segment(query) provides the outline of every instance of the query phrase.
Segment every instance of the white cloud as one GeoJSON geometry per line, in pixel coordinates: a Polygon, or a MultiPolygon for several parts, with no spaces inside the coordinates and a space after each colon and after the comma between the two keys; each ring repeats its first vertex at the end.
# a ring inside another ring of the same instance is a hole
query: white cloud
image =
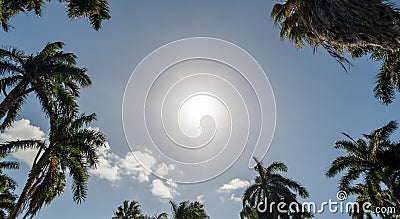
{"type": "MultiPolygon", "coordinates": [[[[0,141],[2,142],[20,140],[31,140],[29,139],[41,140],[45,138],[45,133],[38,127],[31,125],[29,120],[25,119],[20,119],[22,120],[15,121],[10,128],[4,131],[4,133],[0,133],[0,141]]],[[[35,157],[38,151],[37,149],[28,149],[24,150],[18,151],[12,154],[12,156],[21,161],[31,166],[32,166],[35,157]]]]}
{"type": "Polygon", "coordinates": [[[110,148],[107,143],[107,148],[99,150],[99,160],[100,162],[95,170],[91,170],[91,173],[95,176],[99,178],[114,182],[121,179],[124,176],[128,176],[142,183],[150,181],[150,177],[151,173],[141,165],[136,158],[140,160],[145,167],[150,168],[150,170],[163,177],[166,177],[173,169],[174,171],[174,166],[170,164],[168,165],[164,163],[157,164],[156,158],[152,156],[151,151],[147,149],[143,151],[136,151],[127,153],[124,157],[119,156],[111,152],[110,148]]]}
{"type": "Polygon", "coordinates": [[[170,171],[173,170],[174,170],[174,165],[170,164],[168,165],[164,163],[160,163],[162,164],[158,164],[156,168],[155,173],[160,176],[163,177],[167,176],[170,171]]]}
{"type": "Polygon", "coordinates": [[[117,165],[121,167],[122,174],[125,175],[129,175],[140,182],[147,182],[149,181],[149,177],[151,173],[147,170],[137,161],[136,156],[142,162],[144,166],[152,168],[156,165],[156,159],[150,154],[146,152],[136,151],[132,152],[134,153],[127,153],[125,157],[120,159],[117,163],[117,165]]]}
{"type": "Polygon", "coordinates": [[[196,198],[197,201],[201,203],[204,203],[204,195],[198,195],[196,198]]]}
{"type": "Polygon", "coordinates": [[[221,193],[225,192],[228,193],[235,190],[245,188],[249,186],[250,184],[250,182],[246,180],[242,180],[238,178],[232,179],[229,183],[225,184],[218,189],[218,192],[221,193]]]}
{"type": "Polygon", "coordinates": [[[176,195],[180,195],[179,194],[176,190],[177,186],[177,184],[171,180],[166,181],[167,185],[163,183],[163,181],[159,179],[155,179],[152,181],[151,188],[151,194],[161,199],[173,199],[176,195]]]}
{"type": "Polygon", "coordinates": [[[38,152],[38,150],[36,149],[24,149],[26,150],[21,150],[13,153],[12,156],[18,160],[21,161],[25,163],[31,167],[33,164],[35,158],[38,152]]]}
{"type": "Polygon", "coordinates": [[[90,169],[89,172],[95,176],[101,179],[104,179],[109,181],[114,182],[120,179],[121,179],[120,172],[120,167],[114,164],[115,161],[118,160],[118,157],[110,151],[110,147],[108,143],[106,143],[106,147],[98,149],[98,159],[99,163],[96,165],[96,169],[90,169]]]}
{"type": "MultiPolygon", "coordinates": [[[[159,163],[158,165],[156,158],[152,156],[151,151],[147,149],[127,153],[124,158],[113,153],[108,143],[106,143],[106,147],[100,148],[98,150],[98,158],[99,162],[96,167],[96,169],[90,169],[89,172],[94,176],[111,182],[115,182],[122,179],[122,177],[127,176],[139,181],[140,183],[149,182],[150,172],[145,169],[137,160],[135,156],[142,162],[144,166],[148,167],[158,175],[164,177],[168,176],[168,174],[176,168],[171,164],[159,163]]],[[[35,139],[40,140],[46,137],[45,133],[38,127],[31,125],[29,120],[25,119],[21,119],[13,123],[11,127],[0,134],[0,142],[35,139]]],[[[153,195],[162,199],[171,199],[180,193],[176,192],[177,184],[171,180],[167,180],[165,184],[160,179],[154,179],[151,184],[151,191],[153,195]]],[[[28,149],[14,152],[12,156],[21,161],[31,166],[38,151],[35,149],[28,149]]]]}
{"type": "Polygon", "coordinates": [[[231,194],[231,195],[230,199],[234,202],[242,202],[242,198],[238,196],[235,196],[235,194],[231,194]]]}
{"type": "MultiPolygon", "coordinates": [[[[90,170],[91,174],[101,179],[107,180],[111,182],[115,182],[122,179],[124,177],[130,177],[141,183],[149,182],[151,173],[146,169],[137,161],[136,157],[147,167],[159,175],[165,177],[174,169],[174,165],[168,165],[164,163],[157,164],[157,160],[154,158],[149,150],[129,152],[123,157],[117,155],[111,152],[108,143],[106,148],[99,150],[98,156],[100,161],[95,170],[90,170]]],[[[170,199],[179,194],[176,190],[178,185],[174,181],[170,180],[164,182],[159,179],[151,180],[151,193],[155,196],[161,199],[170,199]]]]}
{"type": "MultiPolygon", "coordinates": [[[[90,170],[90,173],[99,178],[113,182],[120,180],[124,176],[128,176],[140,182],[148,182],[151,173],[149,172],[139,163],[131,152],[127,153],[125,157],[121,157],[111,152],[109,145],[107,143],[106,148],[101,148],[98,152],[98,158],[99,162],[96,169],[90,170]]],[[[144,161],[146,165],[155,166],[156,161],[154,157],[149,154],[145,152],[135,151],[135,155],[140,156],[144,161]]]]}
{"type": "Polygon", "coordinates": [[[26,140],[33,139],[40,140],[44,138],[45,134],[39,129],[41,128],[31,125],[29,120],[25,119],[20,119],[22,120],[15,121],[10,128],[6,129],[4,133],[0,133],[0,138],[3,142],[7,141],[20,140],[26,140]]]}

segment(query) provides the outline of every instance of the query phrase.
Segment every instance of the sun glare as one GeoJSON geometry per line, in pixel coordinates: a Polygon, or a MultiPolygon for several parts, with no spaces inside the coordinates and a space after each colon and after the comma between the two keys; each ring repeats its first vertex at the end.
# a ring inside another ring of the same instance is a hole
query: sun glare
{"type": "Polygon", "coordinates": [[[196,94],[191,96],[184,101],[180,107],[178,117],[179,124],[183,132],[189,136],[194,137],[198,137],[201,133],[201,121],[203,117],[208,116],[215,118],[217,111],[218,105],[221,104],[216,98],[210,95],[206,94],[196,94]]]}

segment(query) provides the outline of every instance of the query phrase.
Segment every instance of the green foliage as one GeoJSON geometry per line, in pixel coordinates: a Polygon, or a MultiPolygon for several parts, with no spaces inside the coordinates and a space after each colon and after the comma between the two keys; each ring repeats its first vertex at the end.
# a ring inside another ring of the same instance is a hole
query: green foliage
{"type": "Polygon", "coordinates": [[[73,200],[78,203],[82,202],[87,196],[87,182],[89,177],[88,168],[94,168],[97,162],[97,148],[104,146],[105,142],[105,137],[98,130],[88,127],[95,118],[94,114],[87,116],[83,114],[77,115],[74,111],[73,113],[65,112],[65,109],[59,109],[55,105],[53,112],[50,116],[50,134],[47,141],[31,140],[23,141],[12,141],[3,143],[0,147],[2,151],[9,152],[14,152],[18,150],[29,148],[36,148],[38,151],[30,172],[26,183],[15,207],[14,207],[10,218],[14,218],[26,209],[25,216],[33,216],[45,205],[49,204],[58,196],[63,192],[66,184],[66,174],[70,175],[72,179],[72,184],[73,200]]]}
{"type": "Polygon", "coordinates": [[[116,212],[114,214],[115,216],[111,219],[140,219],[144,218],[140,209],[140,205],[135,201],[134,200],[130,202],[126,200],[125,200],[122,205],[118,207],[116,212]]]}
{"type": "MultiPolygon", "coordinates": [[[[327,177],[333,177],[344,171],[344,174],[340,179],[339,190],[355,195],[360,206],[366,202],[372,203],[372,209],[379,207],[396,207],[396,212],[400,212],[400,167],[399,163],[400,157],[400,143],[390,141],[390,136],[397,128],[397,122],[392,121],[381,128],[375,130],[369,134],[364,134],[364,139],[361,138],[356,140],[345,134],[348,139],[335,142],[335,148],[345,150],[346,154],[335,159],[326,174],[327,177]]],[[[352,218],[362,218],[363,215],[371,217],[369,213],[359,211],[352,214],[352,218]]],[[[381,215],[382,219],[387,216],[381,215]]]]}
{"type": "Polygon", "coordinates": [[[269,218],[275,218],[279,216],[281,218],[311,218],[311,214],[307,212],[300,212],[302,211],[291,213],[282,213],[275,209],[269,209],[265,212],[258,212],[257,207],[262,204],[265,205],[270,206],[269,202],[276,202],[274,203],[285,202],[286,204],[286,208],[288,208],[290,203],[299,203],[296,198],[296,194],[303,198],[309,197],[308,191],[301,185],[297,182],[281,175],[279,172],[287,172],[287,167],[284,163],[278,162],[274,162],[267,167],[264,167],[261,162],[254,158],[257,164],[254,169],[258,174],[255,178],[253,184],[246,189],[243,195],[243,208],[240,214],[241,218],[253,219],[256,218],[264,219],[269,218]]]}
{"type": "MultiPolygon", "coordinates": [[[[66,5],[67,13],[69,18],[73,19],[83,17],[87,17],[95,30],[99,30],[101,27],[102,21],[110,19],[108,0],[92,0],[88,1],[84,0],[57,0],[66,5]]],[[[0,7],[1,11],[0,18],[0,23],[5,31],[7,31],[12,27],[9,23],[10,19],[17,14],[21,13],[25,13],[32,12],[37,16],[42,16],[42,9],[45,5],[46,2],[50,2],[52,0],[0,0],[0,7]]]]}
{"type": "Polygon", "coordinates": [[[72,53],[66,53],[62,51],[64,44],[61,42],[47,43],[44,49],[35,55],[27,55],[22,51],[15,48],[0,49],[0,89],[4,98],[0,105],[0,118],[5,118],[0,126],[0,130],[3,130],[11,125],[15,120],[25,100],[30,93],[35,93],[37,98],[40,102],[43,111],[49,116],[51,109],[50,102],[58,101],[62,105],[67,106],[73,110],[77,111],[77,105],[75,100],[79,95],[79,89],[90,85],[91,81],[89,77],[86,73],[86,69],[77,67],[76,62],[77,57],[72,53]]]}
{"type": "MultiPolygon", "coordinates": [[[[17,162],[7,161],[1,161],[0,164],[0,218],[5,218],[12,209],[14,206],[16,198],[16,194],[15,196],[14,191],[15,190],[17,185],[15,181],[4,173],[4,170],[7,170],[18,169],[19,165],[17,162]]],[[[6,155],[6,153],[0,153],[0,158],[3,159],[6,155]]]]}
{"type": "Polygon", "coordinates": [[[354,58],[358,58],[370,54],[371,60],[382,62],[381,68],[377,74],[377,78],[374,89],[375,97],[384,104],[388,104],[392,102],[396,94],[400,89],[400,54],[400,14],[398,9],[392,4],[380,0],[376,1],[364,0],[355,1],[347,0],[287,0],[276,3],[273,7],[271,14],[276,26],[280,26],[280,37],[293,42],[296,47],[301,48],[307,44],[314,48],[314,51],[320,47],[324,48],[333,57],[337,60],[346,71],[352,65],[345,57],[346,52],[354,58]]]}
{"type": "Polygon", "coordinates": [[[134,200],[130,202],[127,200],[125,200],[122,205],[117,208],[117,211],[114,212],[114,217],[111,218],[114,219],[168,219],[168,214],[166,213],[154,214],[154,216],[143,215],[139,205],[138,202],[134,201],[134,200]]]}
{"type": "Polygon", "coordinates": [[[37,153],[26,183],[16,203],[11,210],[9,218],[15,218],[25,211],[25,217],[33,217],[45,205],[49,204],[64,191],[66,183],[66,174],[70,175],[72,179],[73,202],[80,203],[87,197],[88,168],[94,168],[97,162],[97,148],[105,145],[105,138],[99,130],[91,128],[90,124],[97,118],[95,114],[86,115],[78,113],[78,105],[76,101],[80,94],[80,89],[90,85],[91,81],[86,73],[86,69],[77,67],[76,62],[77,57],[72,53],[66,53],[62,51],[64,45],[61,41],[47,44],[42,51],[36,54],[27,55],[23,52],[15,48],[0,49],[0,89],[5,97],[0,104],[0,118],[4,118],[0,130],[4,130],[14,122],[28,94],[34,93],[39,101],[43,111],[49,119],[50,125],[50,132],[47,140],[19,140],[1,143],[0,148],[0,153],[9,153],[26,149],[38,149],[37,153]]]}
{"type": "Polygon", "coordinates": [[[204,207],[204,205],[197,201],[195,202],[183,201],[178,204],[174,203],[176,202],[170,201],[172,216],[173,219],[206,219],[210,217],[206,214],[204,207]]]}

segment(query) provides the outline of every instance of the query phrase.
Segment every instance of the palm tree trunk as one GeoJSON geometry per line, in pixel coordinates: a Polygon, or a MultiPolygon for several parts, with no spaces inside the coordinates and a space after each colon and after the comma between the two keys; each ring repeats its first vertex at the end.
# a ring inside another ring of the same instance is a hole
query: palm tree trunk
{"type": "MultiPolygon", "coordinates": [[[[40,171],[44,168],[46,160],[49,158],[50,154],[49,150],[45,150],[38,160],[36,161],[38,162],[33,163],[31,170],[29,174],[28,179],[20,196],[19,197],[17,202],[10,213],[8,218],[6,219],[16,219],[19,214],[23,211],[24,206],[27,201],[29,197],[29,195],[36,186],[35,187],[35,182],[40,181],[40,176],[39,178],[40,171]]],[[[36,157],[35,160],[37,159],[36,157]]]]}
{"type": "Polygon", "coordinates": [[[0,104],[0,119],[4,118],[8,111],[10,109],[14,106],[15,102],[15,100],[23,94],[26,88],[27,84],[25,81],[22,81],[18,83],[5,98],[0,104]]]}
{"type": "Polygon", "coordinates": [[[19,197],[17,202],[10,213],[8,219],[16,219],[19,214],[21,213],[23,206],[26,202],[29,196],[29,194],[35,181],[37,177],[38,172],[36,166],[33,166],[30,172],[28,179],[20,196],[19,197]]]}
{"type": "Polygon", "coordinates": [[[360,47],[373,46],[377,46],[392,51],[398,51],[400,48],[400,26],[399,24],[400,18],[399,14],[392,9],[381,0],[310,0],[308,7],[311,8],[309,20],[311,28],[314,33],[318,33],[318,37],[324,41],[328,42],[333,45],[344,45],[349,47],[356,46],[360,47]]]}

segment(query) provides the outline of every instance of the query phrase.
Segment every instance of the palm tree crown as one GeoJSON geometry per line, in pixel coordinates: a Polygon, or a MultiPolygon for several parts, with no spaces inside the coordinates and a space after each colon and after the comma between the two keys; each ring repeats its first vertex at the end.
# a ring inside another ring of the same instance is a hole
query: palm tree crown
{"type": "Polygon", "coordinates": [[[42,51],[35,55],[26,55],[21,51],[15,48],[4,49],[0,49],[0,76],[2,76],[0,80],[0,89],[5,98],[0,104],[0,119],[4,119],[0,126],[0,130],[3,130],[11,125],[15,120],[22,105],[27,97],[31,92],[35,93],[41,105],[44,112],[49,115],[49,111],[52,106],[49,103],[56,100],[65,106],[72,107],[76,107],[75,98],[79,97],[79,89],[90,85],[92,83],[86,73],[86,69],[77,67],[76,64],[76,56],[71,53],[66,53],[61,50],[64,44],[62,42],[48,43],[42,51]]]}
{"type": "Polygon", "coordinates": [[[178,204],[172,201],[170,201],[172,212],[172,218],[175,219],[207,219],[209,218],[205,211],[204,206],[204,205],[197,201],[193,203],[188,201],[181,202],[178,204]]]}
{"type": "Polygon", "coordinates": [[[340,63],[345,70],[350,63],[343,55],[347,51],[354,59],[369,54],[371,59],[382,62],[382,66],[377,76],[376,84],[374,90],[376,98],[385,104],[391,103],[400,87],[400,78],[398,75],[400,68],[400,14],[398,9],[394,5],[382,0],[360,0],[356,1],[346,0],[285,0],[274,5],[271,14],[275,24],[281,28],[280,35],[282,39],[285,38],[291,41],[298,47],[302,47],[306,44],[311,45],[314,49],[322,47],[340,63]]]}
{"type": "Polygon", "coordinates": [[[287,166],[280,162],[274,162],[269,166],[265,168],[256,158],[254,158],[257,164],[254,168],[258,174],[254,180],[254,184],[250,185],[245,191],[243,195],[243,209],[241,213],[241,218],[254,218],[257,213],[259,218],[263,219],[272,218],[295,218],[310,218],[311,216],[308,212],[302,212],[300,208],[298,212],[292,212],[282,213],[277,211],[276,206],[272,209],[267,209],[271,202],[277,203],[282,202],[286,202],[286,208],[288,208],[290,203],[298,203],[296,196],[296,192],[300,197],[305,198],[309,196],[309,194],[307,190],[297,182],[283,176],[279,173],[280,171],[287,172],[287,166]],[[255,212],[260,205],[265,206],[266,212],[255,212]]]}
{"type": "Polygon", "coordinates": [[[25,217],[33,216],[40,210],[42,206],[50,204],[53,199],[62,193],[66,184],[66,175],[68,172],[72,179],[72,184],[73,200],[78,203],[84,200],[87,194],[87,182],[89,177],[88,168],[94,168],[97,162],[97,148],[105,146],[105,138],[100,131],[89,126],[96,118],[95,114],[87,115],[83,114],[77,115],[77,112],[55,106],[51,111],[50,120],[50,132],[47,140],[20,140],[8,142],[1,145],[1,149],[8,152],[29,148],[36,148],[38,150],[26,183],[18,200],[10,215],[10,218],[15,218],[26,209],[25,217]]]}
{"type": "Polygon", "coordinates": [[[134,201],[128,202],[130,201],[125,200],[122,205],[117,208],[117,210],[114,214],[115,216],[111,219],[136,219],[143,218],[142,213],[141,209],[140,211],[140,204],[139,206],[138,202],[134,201]]]}
{"type": "MultiPolygon", "coordinates": [[[[397,122],[392,121],[383,127],[375,130],[372,133],[363,135],[365,139],[359,139],[355,140],[348,135],[344,134],[348,139],[335,142],[335,148],[345,150],[347,154],[339,157],[335,159],[326,174],[327,177],[333,177],[342,172],[346,172],[340,179],[339,189],[347,192],[356,195],[359,203],[368,202],[372,203],[373,207],[392,206],[396,206],[398,212],[400,212],[400,166],[398,162],[400,157],[400,144],[396,142],[392,142],[389,137],[397,128],[397,122]]],[[[365,212],[359,212],[358,217],[365,212]]],[[[354,218],[357,216],[355,213],[354,218]]]]}

